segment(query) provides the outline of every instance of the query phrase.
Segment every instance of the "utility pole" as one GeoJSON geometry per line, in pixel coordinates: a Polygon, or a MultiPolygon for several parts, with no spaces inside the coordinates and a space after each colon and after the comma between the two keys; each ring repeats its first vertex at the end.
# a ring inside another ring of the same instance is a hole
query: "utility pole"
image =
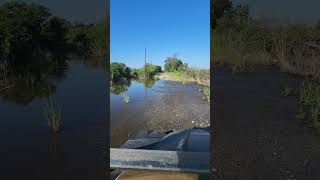
{"type": "Polygon", "coordinates": [[[145,80],[147,78],[146,69],[146,47],[145,49],[145,70],[144,68],[145,74],[145,80]]]}

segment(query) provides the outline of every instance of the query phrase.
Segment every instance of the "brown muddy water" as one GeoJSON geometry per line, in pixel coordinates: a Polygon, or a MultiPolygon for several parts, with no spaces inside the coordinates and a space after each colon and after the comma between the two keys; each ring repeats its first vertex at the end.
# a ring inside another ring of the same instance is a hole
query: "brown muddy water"
{"type": "Polygon", "coordinates": [[[118,147],[140,130],[152,130],[161,131],[178,130],[196,127],[206,127],[210,126],[210,106],[204,97],[201,91],[201,87],[195,84],[183,84],[179,82],[161,80],[144,82],[133,81],[124,85],[111,85],[110,100],[110,105],[111,147],[118,147]],[[129,103],[125,103],[123,97],[126,91],[129,98],[129,103]]]}
{"type": "Polygon", "coordinates": [[[298,88],[302,78],[280,72],[279,70],[271,67],[256,68],[253,72],[235,74],[216,68],[213,78],[214,83],[213,104],[213,119],[212,148],[214,171],[217,179],[257,179],[261,180],[280,179],[300,179],[307,180],[320,179],[320,172],[318,169],[320,166],[320,136],[307,123],[296,118],[299,106],[298,105],[298,96],[284,96],[283,93],[284,88],[289,87],[294,89],[298,88]]]}
{"type": "Polygon", "coordinates": [[[107,106],[106,97],[106,71],[102,68],[81,64],[83,63],[70,62],[62,66],[51,70],[50,73],[45,72],[37,76],[37,80],[28,85],[29,80],[25,80],[23,76],[15,82],[15,86],[0,92],[0,138],[1,146],[0,150],[1,168],[0,179],[37,179],[48,180],[50,179],[69,180],[73,179],[78,180],[90,179],[95,180],[100,180],[105,178],[105,157],[104,153],[106,149],[107,106]],[[42,117],[42,110],[43,98],[42,89],[51,86],[55,102],[61,109],[61,117],[62,125],[59,134],[52,134],[49,130],[47,120],[42,117]]]}

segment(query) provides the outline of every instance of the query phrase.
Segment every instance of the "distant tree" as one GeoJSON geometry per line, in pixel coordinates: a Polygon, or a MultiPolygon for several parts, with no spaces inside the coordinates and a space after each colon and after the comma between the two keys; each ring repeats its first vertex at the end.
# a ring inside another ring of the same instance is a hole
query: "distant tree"
{"type": "Polygon", "coordinates": [[[156,73],[159,73],[163,72],[162,69],[162,67],[157,65],[155,68],[156,68],[156,73]]]}
{"type": "Polygon", "coordinates": [[[157,67],[157,66],[153,64],[147,63],[146,65],[141,68],[140,72],[140,76],[143,75],[144,75],[144,71],[147,71],[145,72],[148,78],[153,78],[156,74],[160,73],[159,71],[159,67],[157,67]]]}
{"type": "Polygon", "coordinates": [[[177,55],[173,55],[172,57],[168,57],[165,61],[164,70],[168,72],[171,72],[179,70],[183,64],[182,60],[177,58],[177,55]]]}
{"type": "Polygon", "coordinates": [[[138,78],[139,73],[139,69],[137,69],[131,68],[130,70],[130,74],[131,78],[138,78]]]}
{"type": "Polygon", "coordinates": [[[183,63],[180,67],[179,65],[178,71],[186,71],[188,68],[188,64],[187,63],[183,63]]]}

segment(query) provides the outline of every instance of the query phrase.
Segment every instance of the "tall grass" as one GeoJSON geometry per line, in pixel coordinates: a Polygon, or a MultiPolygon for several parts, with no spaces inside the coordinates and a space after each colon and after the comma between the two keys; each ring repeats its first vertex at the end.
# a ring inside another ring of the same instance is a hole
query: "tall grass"
{"type": "Polygon", "coordinates": [[[6,61],[2,61],[4,62],[0,62],[0,90],[2,90],[6,89],[11,86],[10,83],[9,78],[8,63],[7,65],[6,61]]]}
{"type": "Polygon", "coordinates": [[[216,63],[223,62],[229,63],[234,65],[233,72],[246,71],[249,64],[268,64],[277,65],[282,71],[307,76],[311,76],[319,80],[320,78],[320,29],[312,26],[297,25],[273,26],[264,25],[263,22],[248,21],[248,22],[240,24],[235,23],[230,27],[224,27],[223,23],[217,26],[218,29],[212,30],[213,36],[213,46],[212,55],[216,63]]]}
{"type": "Polygon", "coordinates": [[[43,117],[47,120],[49,129],[54,133],[56,133],[60,130],[61,124],[61,111],[54,102],[53,99],[53,95],[52,97],[51,93],[49,89],[48,92],[47,97],[43,104],[43,117]]]}
{"type": "Polygon", "coordinates": [[[207,99],[207,100],[210,104],[210,87],[208,86],[204,86],[203,89],[204,94],[207,99]]]}
{"type": "Polygon", "coordinates": [[[183,83],[192,82],[194,82],[201,85],[210,86],[210,73],[209,69],[193,68],[187,68],[187,69],[182,71],[166,72],[162,73],[159,77],[160,79],[176,81],[179,81],[183,83]]]}
{"type": "Polygon", "coordinates": [[[307,112],[303,114],[305,114],[309,113],[314,126],[315,127],[318,129],[320,129],[320,82],[316,81],[306,81],[304,82],[303,82],[300,88],[300,103],[304,108],[307,112]]]}

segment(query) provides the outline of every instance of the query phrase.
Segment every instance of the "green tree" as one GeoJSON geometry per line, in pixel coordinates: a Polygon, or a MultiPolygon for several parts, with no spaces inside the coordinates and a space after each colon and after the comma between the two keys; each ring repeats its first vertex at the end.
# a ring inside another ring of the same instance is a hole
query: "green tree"
{"type": "Polygon", "coordinates": [[[181,67],[183,64],[182,60],[177,58],[177,56],[175,55],[171,56],[173,57],[168,57],[165,61],[164,70],[168,72],[178,71],[181,67]]]}
{"type": "Polygon", "coordinates": [[[147,63],[142,69],[144,69],[146,72],[146,74],[148,78],[152,78],[158,73],[157,70],[156,65],[151,64],[147,63]]]}
{"type": "Polygon", "coordinates": [[[35,51],[41,49],[41,31],[42,27],[51,15],[49,9],[43,6],[31,3],[17,2],[9,2],[0,6],[1,27],[0,32],[1,36],[0,40],[1,48],[0,52],[5,52],[7,58],[10,62],[15,61],[14,63],[20,63],[25,61],[30,60],[35,51]]]}
{"type": "Polygon", "coordinates": [[[134,68],[130,69],[130,76],[133,78],[138,78],[139,74],[139,69],[135,69],[134,68]]]}
{"type": "Polygon", "coordinates": [[[128,67],[123,63],[116,62],[112,62],[110,65],[111,79],[113,82],[117,82],[122,80],[125,79],[129,79],[130,77],[130,68],[128,67]]]}
{"type": "Polygon", "coordinates": [[[162,67],[157,65],[155,68],[156,68],[156,73],[162,73],[163,71],[162,72],[162,67]]]}

